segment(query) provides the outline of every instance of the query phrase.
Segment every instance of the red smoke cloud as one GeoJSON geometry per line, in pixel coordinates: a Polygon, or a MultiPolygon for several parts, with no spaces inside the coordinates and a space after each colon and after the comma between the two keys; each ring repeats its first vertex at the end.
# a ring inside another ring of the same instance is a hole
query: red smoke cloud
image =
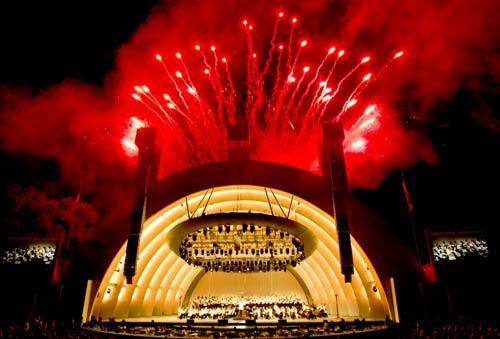
{"type": "Polygon", "coordinates": [[[71,238],[81,242],[93,238],[92,226],[97,222],[98,218],[97,213],[92,206],[75,198],[69,197],[61,199],[52,199],[47,197],[45,193],[40,191],[33,187],[22,189],[17,186],[10,187],[10,193],[15,201],[16,212],[19,218],[20,216],[33,219],[38,232],[43,232],[51,236],[60,237],[62,232],[64,235],[71,234],[71,238]]]}
{"type": "MultiPolygon", "coordinates": [[[[24,152],[57,158],[61,164],[64,179],[75,186],[82,181],[87,194],[94,198],[94,205],[113,221],[124,208],[134,162],[122,150],[122,139],[128,127],[130,117],[135,116],[156,125],[154,116],[130,97],[134,86],[146,84],[159,94],[166,82],[154,57],[157,52],[172,59],[177,49],[186,55],[187,63],[194,59],[193,45],[200,42],[206,47],[213,43],[231,59],[235,83],[241,83],[245,78],[246,44],[240,21],[245,17],[256,24],[256,50],[261,53],[271,35],[277,5],[268,1],[192,1],[180,3],[172,8],[160,4],[146,21],[118,51],[115,64],[102,89],[70,79],[37,94],[4,88],[1,92],[1,131],[2,149],[13,152],[24,152]]],[[[312,49],[322,50],[332,43],[347,50],[347,55],[355,59],[367,54],[374,56],[373,64],[379,67],[402,47],[406,57],[386,70],[351,111],[361,113],[367,105],[375,103],[381,108],[380,126],[363,135],[366,142],[362,152],[345,150],[350,181],[353,187],[376,187],[392,169],[409,167],[420,161],[436,161],[431,145],[422,131],[410,130],[400,122],[412,118],[432,120],[431,110],[438,103],[446,102],[469,78],[488,73],[497,79],[500,68],[492,53],[500,41],[495,15],[500,8],[498,1],[407,1],[383,0],[338,2],[322,1],[286,2],[286,12],[298,15],[297,38],[308,38],[312,49]]],[[[319,168],[317,157],[319,134],[310,134],[297,139],[292,132],[286,132],[277,141],[270,133],[256,134],[253,139],[255,158],[283,163],[315,171],[319,168]]],[[[164,174],[207,161],[200,154],[205,150],[198,145],[180,147],[173,128],[160,132],[164,174]]],[[[355,123],[354,115],[347,114],[346,128],[355,123]]],[[[213,148],[222,155],[224,146],[214,142],[213,148]]],[[[208,140],[224,140],[208,134],[208,140]]],[[[209,85],[205,85],[199,91],[210,91],[209,85]]]]}

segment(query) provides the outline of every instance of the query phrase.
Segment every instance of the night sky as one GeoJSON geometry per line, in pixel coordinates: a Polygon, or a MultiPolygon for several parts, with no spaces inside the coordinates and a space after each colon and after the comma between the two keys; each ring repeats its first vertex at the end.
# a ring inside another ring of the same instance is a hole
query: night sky
{"type": "MultiPolygon", "coordinates": [[[[450,230],[479,229],[496,232],[498,225],[499,179],[500,122],[498,118],[498,83],[494,75],[476,74],[463,81],[478,85],[459,87],[449,99],[439,101],[428,110],[434,118],[423,121],[405,118],[405,124],[409,126],[417,124],[431,140],[438,156],[438,162],[432,165],[422,163],[410,168],[395,170],[374,190],[355,189],[355,195],[384,217],[392,229],[404,239],[409,238],[409,222],[403,193],[401,189],[401,176],[404,172],[408,179],[409,189],[415,204],[415,217],[419,227],[450,230]]],[[[149,0],[132,2],[106,1],[97,2],[79,1],[62,2],[42,1],[3,1],[0,5],[0,84],[1,88],[19,88],[36,94],[68,78],[73,78],[102,87],[107,75],[115,66],[115,58],[118,47],[127,41],[146,19],[157,2],[149,0]]],[[[63,187],[46,183],[57,183],[60,175],[57,160],[30,154],[13,152],[2,147],[2,201],[4,217],[11,214],[8,191],[12,184],[44,188],[48,194],[56,196],[74,195],[78,191],[75,186],[63,187]]],[[[87,192],[85,199],[92,205],[92,193],[87,192]]],[[[7,114],[4,107],[1,114],[7,114]]]]}

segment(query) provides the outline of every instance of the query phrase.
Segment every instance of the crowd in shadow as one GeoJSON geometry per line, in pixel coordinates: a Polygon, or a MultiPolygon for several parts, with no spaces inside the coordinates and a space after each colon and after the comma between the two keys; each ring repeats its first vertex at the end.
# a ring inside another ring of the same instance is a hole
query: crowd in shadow
{"type": "Polygon", "coordinates": [[[500,338],[500,330],[496,321],[467,320],[461,317],[455,321],[437,322],[424,324],[416,323],[406,327],[393,324],[389,321],[382,323],[373,323],[367,322],[363,319],[347,322],[342,319],[333,321],[326,320],[315,324],[285,324],[258,326],[240,326],[230,325],[222,327],[217,325],[201,326],[156,324],[152,322],[147,324],[129,324],[122,322],[105,321],[99,320],[80,326],[80,322],[75,320],[60,322],[53,320],[46,320],[39,316],[29,321],[19,322],[0,321],[0,338],[114,338],[130,336],[145,336],[169,338],[195,337],[212,338],[240,338],[244,337],[263,338],[310,337],[328,337],[341,335],[363,337],[371,336],[388,338],[500,338]]]}

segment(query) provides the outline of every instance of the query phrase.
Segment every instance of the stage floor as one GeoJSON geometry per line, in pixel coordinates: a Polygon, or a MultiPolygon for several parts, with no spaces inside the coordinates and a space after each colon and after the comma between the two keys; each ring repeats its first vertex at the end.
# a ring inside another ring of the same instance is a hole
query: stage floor
{"type": "MultiPolygon", "coordinates": [[[[186,318],[182,319],[174,315],[166,315],[164,316],[136,317],[130,318],[115,318],[115,322],[120,322],[124,320],[128,323],[150,323],[152,320],[156,323],[179,324],[186,324],[187,320],[186,318]]],[[[333,322],[340,322],[342,318],[347,322],[351,322],[357,319],[361,319],[358,317],[325,317],[327,318],[305,319],[286,319],[288,324],[321,323],[326,320],[333,322]]],[[[265,324],[273,325],[278,323],[279,319],[257,319],[255,323],[262,325],[267,325],[265,324]]],[[[194,324],[218,324],[218,319],[194,319],[194,324]]],[[[228,319],[228,325],[245,325],[245,320],[237,319],[228,319]]],[[[382,319],[364,319],[368,322],[379,321],[385,321],[382,319]]]]}

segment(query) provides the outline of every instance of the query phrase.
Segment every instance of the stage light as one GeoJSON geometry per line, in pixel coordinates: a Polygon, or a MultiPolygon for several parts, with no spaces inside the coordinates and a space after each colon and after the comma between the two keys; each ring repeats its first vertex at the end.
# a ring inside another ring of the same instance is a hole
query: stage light
{"type": "Polygon", "coordinates": [[[284,231],[275,229],[270,226],[254,225],[243,224],[237,225],[226,224],[212,227],[208,227],[202,228],[187,235],[180,243],[179,254],[189,265],[195,261],[201,259],[203,266],[212,267],[227,267],[228,269],[223,271],[235,271],[234,267],[244,266],[243,272],[257,271],[262,264],[272,270],[279,271],[283,271],[285,265],[289,264],[290,259],[295,259],[298,263],[303,256],[302,252],[303,248],[301,241],[284,231]],[[227,241],[220,243],[210,240],[210,238],[218,238],[210,235],[221,234],[225,232],[227,235],[226,239],[233,239],[235,242],[227,241]],[[251,237],[241,237],[243,229],[249,230],[255,236],[251,237]],[[227,258],[227,262],[221,263],[220,260],[221,256],[227,258]],[[290,252],[290,242],[294,247],[295,251],[290,252]],[[264,262],[256,260],[259,256],[266,260],[264,262]],[[238,262],[232,259],[233,255],[237,256],[238,262]],[[193,245],[196,241],[196,251],[193,250],[193,245]],[[201,257],[198,255],[201,251],[201,257]],[[298,257],[294,256],[296,252],[298,257]]]}

